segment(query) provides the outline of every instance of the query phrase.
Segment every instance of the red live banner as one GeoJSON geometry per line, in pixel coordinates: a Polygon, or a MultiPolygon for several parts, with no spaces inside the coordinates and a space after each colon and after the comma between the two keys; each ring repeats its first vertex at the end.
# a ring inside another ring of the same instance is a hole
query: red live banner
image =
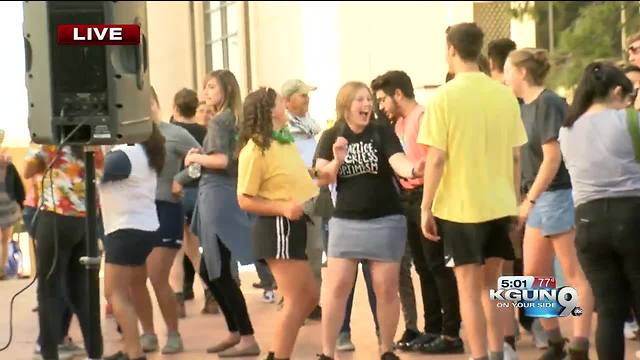
{"type": "Polygon", "coordinates": [[[80,45],[84,46],[91,45],[138,45],[140,41],[140,27],[136,24],[105,24],[95,25],[73,24],[58,25],[58,45],[80,45]]]}

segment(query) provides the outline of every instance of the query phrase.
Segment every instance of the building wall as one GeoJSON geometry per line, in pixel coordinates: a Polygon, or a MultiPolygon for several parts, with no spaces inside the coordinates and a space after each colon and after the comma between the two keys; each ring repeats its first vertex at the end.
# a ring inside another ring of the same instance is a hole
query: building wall
{"type": "Polygon", "coordinates": [[[472,2],[434,2],[430,3],[412,2],[372,2],[365,4],[347,1],[333,2],[260,2],[251,4],[250,15],[252,21],[251,38],[252,48],[253,77],[258,84],[279,88],[283,82],[290,78],[301,78],[319,89],[312,94],[310,112],[321,122],[334,117],[335,96],[341,85],[348,81],[361,81],[369,84],[374,77],[391,69],[405,70],[412,78],[415,87],[442,83],[446,73],[444,31],[448,25],[463,21],[473,21],[472,2]]]}
{"type": "Polygon", "coordinates": [[[189,1],[148,1],[147,6],[147,15],[149,38],[149,46],[150,72],[151,82],[158,95],[164,120],[168,120],[172,113],[173,97],[177,91],[184,87],[195,89],[195,75],[197,70],[194,66],[195,57],[192,44],[191,15],[189,1]]]}
{"type": "MultiPolygon", "coordinates": [[[[473,21],[473,2],[371,2],[364,4],[347,1],[250,1],[242,3],[248,7],[248,33],[241,27],[240,35],[249,46],[244,48],[240,58],[250,61],[250,70],[237,75],[244,93],[259,86],[270,86],[279,90],[283,82],[290,78],[301,78],[319,88],[312,94],[311,113],[321,122],[334,117],[335,96],[340,86],[347,81],[356,80],[368,83],[377,75],[391,69],[404,69],[412,78],[416,88],[443,83],[446,71],[444,33],[446,26],[465,21],[473,21]]],[[[147,1],[151,82],[159,96],[164,119],[168,119],[171,113],[173,95],[182,87],[200,89],[205,72],[205,43],[203,2],[147,1]]],[[[6,86],[0,88],[0,95],[17,106],[5,110],[5,118],[13,119],[0,124],[8,131],[5,145],[13,147],[27,147],[29,140],[27,124],[26,91],[24,84],[24,63],[22,37],[22,4],[17,1],[0,4],[0,27],[8,29],[1,34],[16,34],[5,42],[12,64],[1,69],[6,86]]],[[[535,45],[535,28],[532,19],[521,22],[513,21],[511,25],[512,37],[520,47],[535,45]]],[[[428,96],[428,91],[416,90],[418,100],[423,103],[428,96]]],[[[243,12],[238,14],[243,25],[246,19],[243,12]]],[[[241,69],[247,69],[248,65],[244,62],[241,69]]]]}

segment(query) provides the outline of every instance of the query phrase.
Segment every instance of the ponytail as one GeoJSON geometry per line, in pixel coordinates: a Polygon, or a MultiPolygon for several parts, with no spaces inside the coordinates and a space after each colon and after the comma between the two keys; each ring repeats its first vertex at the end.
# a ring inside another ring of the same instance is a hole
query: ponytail
{"type": "Polygon", "coordinates": [[[627,96],[633,93],[633,86],[630,80],[626,76],[623,71],[616,66],[612,64],[604,62],[594,62],[587,66],[579,83],[576,89],[573,102],[570,107],[564,126],[570,128],[594,103],[606,100],[614,89],[618,86],[622,88],[623,96],[627,96]]]}

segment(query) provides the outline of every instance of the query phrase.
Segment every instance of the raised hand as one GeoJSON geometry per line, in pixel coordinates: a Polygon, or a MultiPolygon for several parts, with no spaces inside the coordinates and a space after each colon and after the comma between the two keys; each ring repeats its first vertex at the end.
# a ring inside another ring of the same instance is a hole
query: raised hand
{"type": "Polygon", "coordinates": [[[333,145],[333,153],[334,157],[339,163],[343,163],[346,157],[348,150],[348,141],[346,138],[342,137],[338,137],[333,145]]]}

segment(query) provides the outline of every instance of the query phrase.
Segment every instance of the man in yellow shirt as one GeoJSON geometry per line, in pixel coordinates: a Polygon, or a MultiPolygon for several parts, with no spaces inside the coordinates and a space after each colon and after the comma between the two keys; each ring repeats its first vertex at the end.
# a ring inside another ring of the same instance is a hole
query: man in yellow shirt
{"type": "Polygon", "coordinates": [[[461,313],[473,359],[488,359],[485,333],[487,334],[491,359],[503,359],[503,333],[496,304],[489,300],[489,289],[495,289],[504,260],[513,260],[514,255],[509,236],[511,217],[517,214],[516,192],[519,187],[519,149],[527,140],[516,99],[509,89],[480,72],[477,63],[483,44],[483,32],[476,24],[464,23],[449,28],[447,32],[447,61],[456,78],[439,88],[427,107],[417,142],[428,146],[421,219],[423,231],[428,240],[437,241],[443,238],[446,266],[454,267],[459,291],[461,313]],[[484,312],[478,311],[478,304],[482,304],[484,312]]]}

